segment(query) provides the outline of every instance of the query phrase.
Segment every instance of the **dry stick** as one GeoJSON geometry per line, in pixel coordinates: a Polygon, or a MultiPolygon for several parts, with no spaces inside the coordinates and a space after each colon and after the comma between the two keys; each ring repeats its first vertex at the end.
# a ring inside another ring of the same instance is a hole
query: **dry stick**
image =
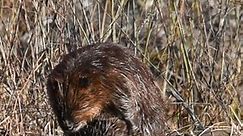
{"type": "MultiPolygon", "coordinates": [[[[133,0],[132,3],[132,12],[133,16],[131,17],[133,17],[132,21],[133,23],[132,24],[133,32],[133,36],[132,34],[134,41],[135,39],[135,47],[136,47],[137,44],[138,46],[138,41],[140,41],[136,38],[138,37],[137,34],[138,31],[137,30],[136,20],[135,15],[135,0],[133,0]]],[[[137,52],[137,48],[135,48],[135,54],[136,56],[137,52]]]]}
{"type": "MultiPolygon", "coordinates": [[[[185,40],[183,36],[184,36],[184,32],[182,28],[181,20],[179,19],[177,19],[179,27],[179,30],[181,37],[182,42],[181,46],[181,50],[183,55],[183,59],[185,64],[184,64],[186,68],[187,77],[189,80],[190,81],[191,79],[189,73],[190,75],[189,70],[190,70],[193,77],[193,81],[194,80],[196,84],[196,88],[198,89],[198,87],[194,73],[192,72],[192,68],[190,63],[189,60],[188,54],[186,50],[184,44],[185,46],[185,40]]],[[[169,81],[162,76],[172,88],[173,89],[172,94],[180,103],[181,101],[183,106],[187,111],[188,113],[191,117],[196,126],[200,129],[204,129],[204,128],[201,122],[200,121],[195,115],[193,111],[194,110],[189,107],[189,104],[185,103],[185,102],[178,91],[177,91],[169,81]]],[[[178,14],[177,10],[175,10],[177,15],[178,17],[178,14]]],[[[172,6],[176,7],[175,5],[172,6]]]]}
{"type": "Polygon", "coordinates": [[[103,38],[105,37],[104,30],[105,28],[106,18],[108,10],[108,2],[110,1],[106,1],[104,10],[103,17],[102,16],[103,20],[102,21],[100,35],[100,40],[101,38],[103,43],[103,38]]]}
{"type": "MultiPolygon", "coordinates": [[[[77,17],[73,8],[71,8],[72,13],[76,18],[78,24],[82,32],[83,33],[85,38],[90,45],[90,39],[89,41],[88,35],[83,27],[83,24],[82,26],[81,22],[78,17],[77,17]]],[[[60,8],[60,7],[59,6],[59,8],[60,8]]]]}
{"type": "MultiPolygon", "coordinates": [[[[191,117],[196,126],[201,129],[205,129],[204,128],[201,122],[200,121],[195,115],[193,111],[186,102],[185,102],[180,94],[176,89],[170,82],[171,81],[169,81],[162,75],[160,75],[168,84],[172,89],[172,94],[174,98],[176,98],[177,101],[182,103],[182,106],[186,109],[188,113],[191,117]]],[[[152,67],[154,67],[156,71],[160,72],[158,68],[156,67],[149,61],[149,63],[150,63],[152,67]]]]}
{"type": "MultiPolygon", "coordinates": [[[[84,8],[83,4],[80,2],[80,3],[82,6],[82,11],[84,12],[82,12],[84,16],[85,20],[86,25],[87,24],[89,35],[90,33],[93,41],[92,42],[96,41],[95,40],[94,35],[93,33],[93,37],[91,33],[92,33],[92,29],[90,28],[92,28],[90,24],[91,24],[90,21],[91,23],[90,18],[89,20],[85,9],[84,8]]],[[[72,13],[76,16],[75,12],[72,13]]],[[[79,20],[79,19],[77,16],[76,18],[79,20]]],[[[74,11],[73,7],[72,10],[73,11],[74,11]]]]}
{"type": "Polygon", "coordinates": [[[193,111],[189,106],[190,105],[186,103],[180,94],[176,89],[170,82],[171,81],[168,81],[163,75],[162,77],[165,81],[166,79],[166,81],[168,84],[172,89],[172,91],[171,91],[174,98],[176,98],[177,101],[182,103],[182,106],[186,109],[188,113],[191,117],[193,121],[198,128],[203,130],[204,128],[204,127],[200,121],[195,115],[193,111]]]}
{"type": "Polygon", "coordinates": [[[108,25],[108,29],[107,34],[104,38],[104,41],[108,41],[107,40],[112,33],[112,37],[113,36],[112,38],[115,38],[114,35],[115,34],[111,32],[113,31],[113,26],[114,28],[115,24],[119,24],[115,22],[117,21],[119,17],[121,12],[122,12],[122,8],[125,6],[126,2],[125,0],[121,0],[119,7],[116,12],[117,13],[113,13],[115,14],[110,16],[112,18],[112,22],[108,25]]]}
{"type": "MultiPolygon", "coordinates": [[[[114,2],[115,4],[114,0],[111,0],[111,17],[112,21],[113,21],[117,20],[115,18],[115,14],[114,11],[115,13],[114,8],[114,2]]],[[[111,28],[112,34],[112,41],[115,42],[116,42],[116,34],[115,23],[113,23],[111,27],[113,28],[111,28]]]]}
{"type": "MultiPolygon", "coordinates": [[[[164,19],[165,21],[165,18],[161,10],[162,9],[161,4],[162,3],[158,3],[160,2],[156,0],[155,3],[156,1],[156,6],[158,13],[161,17],[161,21],[162,23],[164,19]]],[[[167,84],[167,82],[165,79],[163,82],[163,87],[162,92],[164,97],[166,93],[167,84]]],[[[169,72],[169,62],[168,59],[166,63],[167,63],[165,70],[165,76],[166,78],[169,72]]],[[[165,23],[163,23],[163,28],[165,32],[166,39],[169,39],[168,37],[169,37],[168,33],[165,31],[167,31],[165,23]]],[[[167,52],[168,56],[170,56],[170,52],[167,47],[167,52]]],[[[162,76],[162,72],[161,74],[157,77],[162,76]]],[[[159,72],[160,72],[157,68],[156,70],[159,72]]],[[[166,41],[168,44],[168,40],[166,41]]],[[[154,66],[153,66],[154,68],[156,67],[154,66]]]]}
{"type": "MultiPolygon", "coordinates": [[[[144,53],[145,58],[146,56],[149,57],[149,55],[147,55],[148,49],[148,45],[150,40],[154,25],[154,22],[153,24],[154,21],[153,22],[154,17],[155,16],[150,17],[152,16],[148,17],[151,18],[149,20],[149,24],[147,25],[151,25],[149,27],[148,33],[146,39],[146,41],[144,53]],[[152,17],[152,22],[151,20],[152,17]]],[[[145,59],[142,60],[145,62],[145,59]]]]}

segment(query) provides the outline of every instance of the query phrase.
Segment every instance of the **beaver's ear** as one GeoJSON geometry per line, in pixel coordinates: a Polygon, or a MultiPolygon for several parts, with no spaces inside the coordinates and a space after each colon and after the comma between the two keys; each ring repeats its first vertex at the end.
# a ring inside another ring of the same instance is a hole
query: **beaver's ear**
{"type": "Polygon", "coordinates": [[[56,81],[60,83],[63,83],[64,81],[64,75],[63,71],[59,71],[59,69],[54,69],[50,75],[48,77],[49,80],[56,81]]]}
{"type": "Polygon", "coordinates": [[[56,95],[56,93],[63,89],[61,84],[64,83],[64,79],[62,74],[58,72],[54,71],[48,76],[47,85],[47,91],[49,96],[52,95],[56,95]]]}
{"type": "Polygon", "coordinates": [[[89,78],[87,77],[79,77],[79,82],[78,80],[79,87],[84,88],[88,87],[90,84],[91,83],[89,78]]]}
{"type": "Polygon", "coordinates": [[[59,90],[58,85],[58,81],[57,81],[53,78],[49,77],[47,81],[47,90],[48,94],[52,92],[57,92],[55,91],[59,90]]]}

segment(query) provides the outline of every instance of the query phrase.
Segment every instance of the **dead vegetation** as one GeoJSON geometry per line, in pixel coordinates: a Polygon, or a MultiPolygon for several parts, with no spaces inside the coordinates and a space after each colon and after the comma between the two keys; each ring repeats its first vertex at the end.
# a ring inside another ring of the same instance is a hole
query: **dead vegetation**
{"type": "Polygon", "coordinates": [[[198,135],[202,136],[217,135],[242,135],[242,125],[243,89],[242,58],[243,36],[243,3],[239,0],[179,0],[170,1],[154,0],[67,0],[60,1],[54,0],[33,1],[28,0],[0,0],[0,135],[61,135],[62,133],[56,122],[48,104],[45,85],[47,76],[51,70],[59,61],[62,55],[87,44],[107,41],[119,43],[130,48],[151,68],[157,79],[163,94],[168,101],[168,135],[198,135]]]}

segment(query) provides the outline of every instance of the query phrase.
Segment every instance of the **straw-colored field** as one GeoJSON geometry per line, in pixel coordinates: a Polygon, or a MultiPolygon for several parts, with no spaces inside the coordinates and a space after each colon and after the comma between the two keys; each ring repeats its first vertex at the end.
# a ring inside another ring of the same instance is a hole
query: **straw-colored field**
{"type": "Polygon", "coordinates": [[[0,0],[0,135],[12,136],[19,135],[23,136],[46,135],[63,135],[50,108],[46,94],[46,85],[47,77],[53,68],[61,59],[62,55],[88,44],[102,42],[115,42],[131,48],[135,55],[139,56],[143,62],[151,68],[160,86],[162,95],[166,98],[168,135],[231,136],[238,136],[243,135],[243,89],[243,15],[243,0],[133,0],[7,0],[0,0]]]}

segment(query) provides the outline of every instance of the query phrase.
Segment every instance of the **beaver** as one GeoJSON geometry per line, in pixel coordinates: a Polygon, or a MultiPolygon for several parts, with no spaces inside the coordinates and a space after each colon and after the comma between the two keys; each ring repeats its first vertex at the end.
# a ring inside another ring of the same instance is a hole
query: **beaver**
{"type": "Polygon", "coordinates": [[[161,136],[165,135],[165,118],[164,111],[165,104],[161,94],[160,90],[156,84],[152,74],[148,68],[136,57],[132,53],[129,49],[120,45],[112,43],[101,43],[99,44],[87,45],[64,56],[62,61],[56,66],[48,77],[47,86],[47,92],[51,106],[60,126],[64,132],[64,135],[97,136],[161,136]]]}

